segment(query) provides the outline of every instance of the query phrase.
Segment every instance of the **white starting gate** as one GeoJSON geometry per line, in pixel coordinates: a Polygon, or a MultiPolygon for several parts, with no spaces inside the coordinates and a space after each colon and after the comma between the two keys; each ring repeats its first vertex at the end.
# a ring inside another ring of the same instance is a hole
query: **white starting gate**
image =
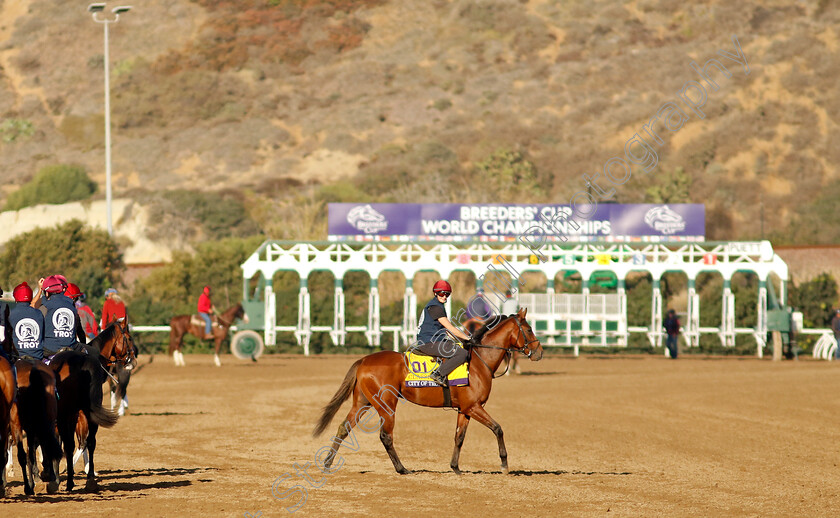
{"type": "Polygon", "coordinates": [[[511,287],[518,288],[516,280],[524,272],[542,272],[548,281],[545,294],[519,293],[519,303],[529,309],[528,318],[543,343],[547,345],[578,347],[582,345],[626,345],[628,333],[645,333],[653,346],[662,346],[662,298],[659,281],[666,272],[684,272],[688,279],[688,310],[683,332],[689,346],[698,346],[701,333],[716,333],[724,346],[734,346],[736,334],[752,334],[757,342],[757,355],[761,356],[767,333],[767,285],[771,272],[781,279],[779,298],[784,301],[789,268],[767,242],[643,243],[615,243],[545,244],[538,251],[545,261],[539,260],[532,250],[517,243],[435,244],[381,242],[371,243],[266,241],[243,264],[246,310],[252,319],[247,328],[262,330],[266,345],[275,345],[278,332],[291,331],[307,355],[312,332],[328,332],[335,345],[343,345],[348,332],[363,332],[371,346],[380,346],[383,333],[394,332],[394,349],[415,339],[417,323],[417,298],[412,285],[415,273],[433,270],[446,280],[454,271],[471,271],[477,276],[477,287],[500,296],[506,290],[497,272],[508,271],[514,280],[511,287]],[[651,323],[649,327],[631,327],[627,325],[625,279],[630,272],[648,272],[653,280],[651,323]],[[758,320],[756,328],[735,328],[735,298],[730,286],[731,277],[738,271],[754,272],[759,278],[757,308],[758,320]],[[721,328],[699,327],[699,296],[694,288],[697,276],[705,272],[717,272],[724,278],[721,328]],[[385,271],[401,271],[406,278],[403,318],[401,325],[385,326],[380,324],[378,278],[385,271]],[[369,316],[366,326],[346,326],[343,279],[348,271],[365,271],[370,275],[369,316]],[[318,270],[331,271],[335,275],[333,325],[313,326],[310,321],[310,298],[307,279],[310,273],[318,270]],[[275,273],[283,270],[296,272],[300,279],[297,325],[277,326],[276,301],[272,280],[275,273]],[[582,280],[582,294],[555,294],[554,278],[563,271],[578,271],[582,280]],[[617,294],[591,294],[589,286],[594,273],[605,270],[613,272],[617,278],[617,294]],[[249,298],[249,282],[258,276],[263,298],[249,298]]]}

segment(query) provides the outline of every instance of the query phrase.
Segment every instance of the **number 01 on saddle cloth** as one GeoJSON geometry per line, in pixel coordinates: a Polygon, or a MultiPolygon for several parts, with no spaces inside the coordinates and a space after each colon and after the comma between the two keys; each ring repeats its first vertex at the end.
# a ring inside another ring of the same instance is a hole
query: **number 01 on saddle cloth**
{"type": "MultiPolygon", "coordinates": [[[[411,351],[408,351],[404,354],[408,372],[405,379],[405,387],[440,387],[430,379],[429,375],[439,364],[437,358],[424,355],[416,354],[411,351]]],[[[447,378],[449,386],[464,386],[468,385],[468,378],[469,374],[468,367],[469,362],[467,361],[456,368],[447,378]]]]}

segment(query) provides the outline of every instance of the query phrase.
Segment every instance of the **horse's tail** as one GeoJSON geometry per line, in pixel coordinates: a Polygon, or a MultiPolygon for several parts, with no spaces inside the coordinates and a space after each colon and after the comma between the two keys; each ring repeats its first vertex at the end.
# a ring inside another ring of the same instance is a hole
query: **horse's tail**
{"type": "Polygon", "coordinates": [[[334,416],[345,400],[349,398],[355,386],[357,370],[362,361],[361,358],[351,366],[341,385],[330,401],[324,408],[321,416],[313,432],[313,438],[322,434],[334,416]]]}
{"type": "Polygon", "coordinates": [[[103,397],[102,386],[105,370],[96,358],[87,357],[83,364],[83,370],[90,375],[89,395],[90,415],[93,422],[105,428],[111,428],[117,423],[119,416],[114,412],[101,406],[103,397]]]}
{"type": "MultiPolygon", "coordinates": [[[[55,434],[56,424],[58,415],[54,379],[46,372],[33,368],[31,371],[26,400],[22,406],[26,407],[25,412],[30,415],[26,418],[35,422],[35,435],[42,448],[45,459],[57,460],[62,457],[61,446],[55,434]]],[[[25,411],[21,407],[20,411],[25,411]]]]}

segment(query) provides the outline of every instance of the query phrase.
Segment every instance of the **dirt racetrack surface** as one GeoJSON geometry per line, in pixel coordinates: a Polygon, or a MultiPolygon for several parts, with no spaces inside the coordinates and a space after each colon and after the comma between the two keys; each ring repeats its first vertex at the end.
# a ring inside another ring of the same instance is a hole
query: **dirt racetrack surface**
{"type": "MultiPolygon", "coordinates": [[[[308,488],[307,500],[295,516],[480,516],[484,518],[500,516],[831,516],[840,510],[840,364],[805,360],[774,363],[768,360],[635,357],[549,357],[538,363],[525,362],[522,375],[496,379],[487,409],[504,429],[511,474],[501,474],[496,440],[490,431],[475,421],[470,424],[460,459],[461,477],[450,471],[456,413],[399,403],[394,445],[411,475],[396,474],[376,434],[356,433],[358,451],[340,450],[346,463],[334,474],[322,477],[312,464],[307,472],[320,487],[313,488],[300,477],[278,484],[278,494],[298,483],[308,488]]],[[[39,481],[35,498],[24,497],[19,466],[11,480],[10,497],[0,501],[3,517],[120,516],[283,517],[299,496],[291,491],[283,501],[272,497],[272,482],[313,460],[316,451],[329,442],[350,406],[346,402],[323,436],[315,440],[310,435],[321,408],[328,402],[356,357],[264,356],[257,364],[223,357],[223,368],[214,367],[210,356],[187,356],[188,367],[176,369],[168,358],[159,356],[150,364],[146,355],[129,389],[130,411],[113,429],[100,431],[96,458],[101,490],[94,495],[78,490],[49,496],[39,481]]]]}

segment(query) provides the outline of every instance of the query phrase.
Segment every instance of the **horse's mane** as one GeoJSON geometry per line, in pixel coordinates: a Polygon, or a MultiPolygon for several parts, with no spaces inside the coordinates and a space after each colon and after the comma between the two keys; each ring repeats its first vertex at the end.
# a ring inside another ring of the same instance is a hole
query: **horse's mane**
{"type": "Polygon", "coordinates": [[[499,324],[516,315],[495,315],[483,324],[472,336],[475,343],[480,343],[482,339],[485,334],[499,325],[499,324]]]}
{"type": "Polygon", "coordinates": [[[101,351],[102,345],[113,338],[115,334],[116,330],[116,323],[111,323],[98,335],[90,341],[87,345],[95,347],[101,351]]]}

